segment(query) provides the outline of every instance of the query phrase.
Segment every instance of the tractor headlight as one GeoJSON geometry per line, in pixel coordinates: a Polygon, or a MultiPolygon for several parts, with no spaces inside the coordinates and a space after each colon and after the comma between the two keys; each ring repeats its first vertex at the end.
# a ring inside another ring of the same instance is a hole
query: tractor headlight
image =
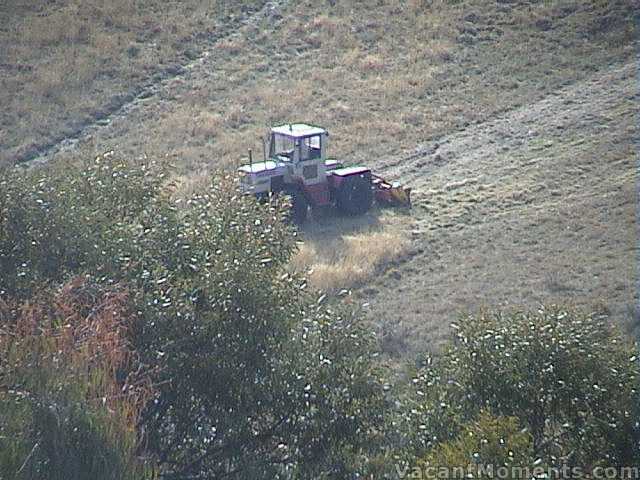
{"type": "Polygon", "coordinates": [[[242,192],[245,193],[249,193],[253,187],[252,184],[253,178],[254,177],[247,172],[243,171],[239,171],[238,174],[239,185],[242,192]]]}
{"type": "Polygon", "coordinates": [[[238,170],[238,176],[240,183],[245,184],[251,184],[252,182],[252,175],[245,171],[240,170],[239,172],[238,170]]]}

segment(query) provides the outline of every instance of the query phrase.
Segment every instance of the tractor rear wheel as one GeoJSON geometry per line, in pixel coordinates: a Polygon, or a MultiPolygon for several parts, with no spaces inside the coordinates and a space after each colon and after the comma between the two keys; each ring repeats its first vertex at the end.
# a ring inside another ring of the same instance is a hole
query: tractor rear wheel
{"type": "Polygon", "coordinates": [[[350,176],[344,179],[339,188],[337,194],[337,207],[342,211],[350,215],[358,215],[366,213],[372,207],[373,197],[373,193],[370,174],[362,174],[350,176]]]}
{"type": "Polygon", "coordinates": [[[291,206],[289,214],[291,221],[296,224],[301,224],[305,222],[307,218],[308,214],[308,210],[309,204],[302,191],[295,189],[286,192],[291,198],[291,206]]]}

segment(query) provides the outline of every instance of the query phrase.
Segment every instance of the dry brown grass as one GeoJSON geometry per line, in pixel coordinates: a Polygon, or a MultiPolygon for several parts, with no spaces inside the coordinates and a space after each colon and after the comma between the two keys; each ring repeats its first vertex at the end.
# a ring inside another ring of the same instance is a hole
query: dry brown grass
{"type": "MultiPolygon", "coordinates": [[[[446,2],[374,0],[331,5],[308,1],[291,3],[282,13],[286,18],[280,23],[270,18],[253,27],[242,28],[211,50],[211,66],[166,114],[145,119],[144,151],[162,156],[168,153],[189,169],[199,170],[203,163],[232,164],[250,148],[260,152],[259,138],[269,124],[302,119],[326,125],[332,133],[331,154],[360,161],[414,147],[416,141],[434,138],[524,102],[530,102],[563,83],[584,77],[598,65],[632,55],[633,26],[631,0],[586,3],[570,0],[551,2],[488,3],[477,0],[446,2]]],[[[0,102],[6,106],[1,122],[0,163],[89,117],[114,93],[125,91],[154,69],[198,45],[188,35],[208,28],[231,9],[196,0],[175,5],[157,0],[148,0],[137,6],[126,0],[109,2],[66,0],[55,5],[36,8],[0,6],[0,13],[10,27],[0,34],[0,55],[8,67],[0,67],[0,102]]],[[[135,151],[142,148],[138,127],[131,143],[119,137],[117,143],[135,151]]],[[[248,0],[232,8],[258,3],[248,0]]]]}
{"type": "MultiPolygon", "coordinates": [[[[0,163],[11,162],[34,144],[43,144],[71,131],[107,105],[114,96],[126,93],[152,74],[175,62],[185,63],[198,47],[193,35],[216,29],[216,20],[229,13],[238,13],[244,6],[259,3],[249,0],[234,3],[232,7],[196,0],[181,2],[113,0],[108,2],[97,0],[63,0],[58,2],[1,2],[0,7],[0,21],[7,27],[0,30],[0,99],[4,112],[0,117],[0,141],[0,163]]],[[[229,44],[229,54],[241,47],[229,44]]]]}
{"type": "Polygon", "coordinates": [[[409,251],[410,245],[407,229],[410,217],[399,215],[386,211],[377,216],[377,212],[360,219],[344,217],[334,217],[312,221],[303,230],[303,242],[291,262],[292,269],[306,276],[313,287],[323,291],[334,292],[363,284],[377,273],[381,272],[392,262],[399,260],[409,251]]]}
{"type": "Polygon", "coordinates": [[[271,20],[253,30],[239,31],[238,36],[220,43],[212,58],[213,69],[206,70],[206,79],[196,85],[199,103],[191,103],[192,92],[186,92],[171,112],[159,119],[147,119],[148,138],[159,154],[169,152],[189,169],[205,161],[212,165],[230,165],[246,155],[246,148],[261,152],[259,138],[270,124],[302,119],[327,126],[331,133],[330,154],[344,159],[375,164],[376,158],[414,148],[417,140],[427,141],[545,95],[549,90],[592,74],[594,66],[629,56],[632,32],[627,0],[589,6],[570,0],[563,0],[564,8],[545,3],[491,4],[477,0],[461,2],[413,2],[408,6],[398,0],[362,2],[331,7],[313,2],[292,3],[284,13],[286,20],[275,29],[271,20]],[[179,121],[185,107],[190,117],[197,120],[200,109],[224,119],[202,136],[192,130],[186,134],[179,121]],[[551,19],[553,30],[541,31],[539,18],[551,19]],[[599,29],[599,15],[607,13],[612,24],[599,29]]]}

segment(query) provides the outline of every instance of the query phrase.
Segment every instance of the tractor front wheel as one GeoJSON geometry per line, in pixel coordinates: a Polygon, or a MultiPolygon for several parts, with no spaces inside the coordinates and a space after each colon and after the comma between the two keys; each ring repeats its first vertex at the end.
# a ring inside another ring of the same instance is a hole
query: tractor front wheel
{"type": "Polygon", "coordinates": [[[350,215],[360,215],[365,213],[371,208],[373,200],[373,192],[370,174],[363,174],[350,176],[344,179],[337,192],[337,207],[342,211],[350,215]]]}
{"type": "Polygon", "coordinates": [[[298,189],[286,192],[291,198],[291,206],[289,215],[292,221],[296,224],[301,224],[305,222],[307,218],[308,214],[308,210],[309,204],[302,191],[298,189]]]}

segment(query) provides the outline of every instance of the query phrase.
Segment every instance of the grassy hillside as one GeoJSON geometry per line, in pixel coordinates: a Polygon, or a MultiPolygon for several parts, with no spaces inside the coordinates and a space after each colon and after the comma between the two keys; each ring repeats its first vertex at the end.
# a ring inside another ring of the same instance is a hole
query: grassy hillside
{"type": "Polygon", "coordinates": [[[261,2],[253,1],[226,2],[194,0],[184,2],[153,0],[138,3],[129,0],[97,1],[64,0],[53,2],[34,2],[23,0],[0,3],[0,102],[3,106],[0,116],[0,163],[11,162],[77,128],[84,123],[108,111],[131,96],[141,84],[154,77],[158,79],[176,70],[178,66],[196,58],[207,38],[233,26],[244,12],[258,8],[261,2]]]}
{"type": "MultiPolygon", "coordinates": [[[[268,123],[303,118],[327,125],[334,134],[333,153],[363,158],[413,149],[417,141],[438,136],[489,117],[496,112],[540,98],[565,83],[581,79],[603,66],[631,57],[633,32],[632,0],[582,2],[570,0],[550,2],[532,1],[487,3],[475,0],[451,3],[390,0],[354,2],[296,2],[239,29],[233,35],[207,47],[209,54],[201,68],[192,70],[186,82],[171,85],[166,94],[177,98],[160,111],[143,113],[144,151],[175,156],[188,165],[227,162],[241,155],[268,123]]],[[[134,8],[129,2],[110,3],[110,8],[70,1],[38,11],[24,7],[2,7],[9,27],[2,34],[2,76],[5,110],[3,116],[2,154],[4,162],[86,119],[166,63],[184,62],[207,44],[193,34],[229,27],[229,11],[209,2],[193,0],[186,5],[151,1],[134,8]]],[[[117,132],[118,143],[139,152],[143,144],[138,133],[117,132]]],[[[242,2],[233,13],[256,2],[242,2]]]]}
{"type": "MultiPolygon", "coordinates": [[[[124,47],[94,56],[120,65],[107,84],[97,80],[65,85],[64,107],[33,92],[5,109],[1,157],[10,162],[26,146],[40,143],[78,121],[86,121],[90,128],[74,143],[44,158],[66,162],[115,148],[126,156],[167,158],[173,163],[184,194],[201,189],[212,169],[234,165],[251,148],[261,156],[260,140],[269,124],[301,119],[325,125],[331,132],[330,154],[351,161],[363,162],[414,187],[416,206],[411,216],[375,213],[357,222],[318,219],[303,232],[304,244],[293,267],[307,272],[315,286],[334,291],[358,286],[360,304],[366,304],[393,352],[422,348],[446,336],[452,315],[487,304],[535,303],[550,298],[590,304],[603,301],[619,320],[635,328],[633,255],[636,251],[634,223],[634,149],[637,84],[634,78],[634,1],[479,1],[443,2],[378,0],[354,2],[273,2],[258,16],[231,29],[227,15],[205,1],[176,13],[174,3],[153,14],[152,5],[126,18],[129,28],[99,27],[106,35],[118,31],[124,47]],[[204,52],[180,77],[167,76],[146,98],[132,99],[125,111],[102,118],[77,115],[82,88],[101,88],[102,96],[86,95],[98,109],[121,91],[112,87],[123,80],[134,86],[145,60],[153,71],[163,59],[187,49],[204,52]],[[132,57],[126,51],[133,37],[149,33],[146,20],[182,24],[178,32],[196,32],[205,18],[226,18],[214,26],[229,34],[208,42],[195,37],[179,42],[173,27],[160,30],[174,50],[166,57],[148,56],[143,48],[132,57]],[[573,240],[566,234],[575,215],[590,221],[574,227],[578,233],[573,240]],[[587,92],[573,100],[575,109],[562,98],[587,92]]],[[[43,71],[50,72],[54,51],[80,47],[71,36],[50,52],[40,52],[43,71]]],[[[13,70],[2,78],[16,92],[21,73],[13,70]]],[[[39,91],[37,76],[29,87],[39,91]]]]}
{"type": "Polygon", "coordinates": [[[192,71],[189,80],[170,86],[162,95],[171,100],[142,108],[136,114],[136,132],[119,123],[98,136],[98,140],[112,136],[122,148],[170,156],[190,170],[234,161],[250,147],[260,151],[257,139],[268,124],[302,118],[328,126],[332,134],[332,152],[341,156],[375,162],[376,157],[412,150],[418,143],[476,123],[498,112],[542,98],[564,84],[586,78],[600,68],[632,57],[633,22],[631,1],[599,2],[546,2],[490,3],[470,0],[463,2],[406,2],[392,0],[384,2],[323,3],[307,2],[291,4],[278,14],[241,30],[235,36],[217,44],[201,69],[192,71]]]}
{"type": "Polygon", "coordinates": [[[366,295],[372,317],[382,328],[391,352],[432,347],[447,336],[452,312],[465,313],[482,307],[528,305],[533,308],[543,303],[567,302],[605,309],[613,320],[639,335],[637,276],[637,146],[638,90],[635,64],[626,64],[593,76],[589,81],[569,85],[540,101],[525,105],[487,122],[438,139],[439,146],[431,154],[389,166],[385,171],[416,187],[413,217],[414,256],[371,285],[366,295]]]}

